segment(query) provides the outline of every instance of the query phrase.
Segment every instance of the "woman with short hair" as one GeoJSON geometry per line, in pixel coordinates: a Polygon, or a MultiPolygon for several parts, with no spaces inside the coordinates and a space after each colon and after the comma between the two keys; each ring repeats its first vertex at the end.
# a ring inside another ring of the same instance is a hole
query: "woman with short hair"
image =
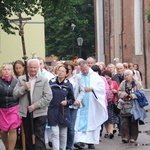
{"type": "Polygon", "coordinates": [[[143,89],[143,88],[140,82],[136,81],[133,77],[133,71],[129,69],[126,69],[124,72],[125,80],[121,82],[120,87],[119,85],[119,90],[118,95],[120,99],[119,102],[118,106],[121,110],[122,123],[121,126],[121,132],[122,142],[125,143],[129,143],[127,142],[133,143],[137,140],[138,134],[138,120],[134,120],[133,117],[132,113],[131,115],[131,110],[133,107],[133,101],[136,100],[137,100],[137,98],[135,94],[136,91],[138,90],[142,91],[143,89]]]}
{"type": "Polygon", "coordinates": [[[118,93],[118,86],[117,82],[112,80],[111,77],[112,77],[112,73],[109,70],[103,71],[102,75],[106,78],[108,85],[109,89],[106,94],[107,98],[108,106],[108,119],[105,123],[105,126],[107,134],[106,133],[104,137],[106,138],[110,138],[110,139],[114,138],[113,129],[114,131],[114,124],[117,124],[119,120],[118,119],[117,113],[115,111],[114,106],[115,108],[114,103],[115,103],[119,100],[117,99],[118,93]]]}
{"type": "Polygon", "coordinates": [[[21,122],[21,118],[18,114],[18,107],[19,109],[18,103],[18,99],[13,98],[13,92],[14,88],[16,85],[17,81],[13,76],[13,67],[11,64],[7,63],[5,64],[3,64],[1,68],[0,87],[0,127],[1,137],[6,149],[7,150],[14,150],[15,144],[16,144],[17,136],[16,129],[20,126],[21,122]]]}
{"type": "Polygon", "coordinates": [[[58,67],[57,76],[53,78],[49,81],[50,86],[52,91],[53,97],[49,105],[48,110],[48,124],[51,128],[51,134],[53,149],[56,150],[66,150],[67,138],[67,127],[69,127],[71,122],[70,121],[70,111],[69,106],[73,104],[75,100],[74,97],[74,95],[72,85],[66,77],[66,74],[67,76],[69,70],[67,66],[63,65],[62,65],[58,67]]]}

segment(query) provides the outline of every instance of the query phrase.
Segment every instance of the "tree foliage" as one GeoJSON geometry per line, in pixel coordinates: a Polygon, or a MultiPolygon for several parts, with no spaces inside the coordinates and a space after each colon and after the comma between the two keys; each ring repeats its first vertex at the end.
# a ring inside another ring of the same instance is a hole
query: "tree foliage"
{"type": "Polygon", "coordinates": [[[150,9],[149,9],[147,10],[146,11],[147,19],[150,24],[150,9]]]}
{"type": "Polygon", "coordinates": [[[14,1],[10,0],[1,0],[0,3],[0,22],[3,30],[9,34],[14,33],[14,29],[17,29],[11,25],[9,21],[9,18],[15,14],[18,15],[16,14],[20,11],[24,12],[28,15],[33,15],[37,13],[38,13],[38,12],[40,8],[38,7],[40,7],[39,3],[33,0],[26,0],[28,1],[18,0],[14,1]]]}
{"type": "Polygon", "coordinates": [[[38,13],[44,14],[42,13],[45,13],[40,11],[43,10],[48,6],[50,5],[54,5],[56,8],[59,5],[65,5],[69,7],[69,4],[70,0],[0,0],[0,23],[3,30],[9,34],[14,34],[14,29],[17,29],[10,24],[9,19],[9,18],[15,14],[18,15],[16,14],[20,11],[28,15],[30,15],[32,16],[38,13]]]}
{"type": "Polygon", "coordinates": [[[46,55],[48,56],[52,54],[59,56],[64,59],[70,59],[69,56],[79,55],[79,48],[77,45],[77,38],[80,34],[84,40],[82,48],[82,57],[86,58],[86,56],[91,56],[95,55],[94,46],[94,14],[93,1],[89,0],[72,0],[70,3],[69,8],[65,9],[64,11],[63,6],[59,5],[59,10],[57,6],[57,9],[51,5],[46,9],[45,13],[45,17],[46,45],[46,55]],[[76,26],[74,30],[72,30],[71,25],[73,22],[76,26]]]}
{"type": "Polygon", "coordinates": [[[94,18],[93,1],[91,0],[14,0],[16,1],[10,0],[0,0],[0,21],[2,29],[9,34],[14,34],[14,29],[17,29],[17,27],[11,26],[13,25],[9,22],[9,18],[20,11],[28,15],[32,16],[38,13],[39,13],[44,16],[45,20],[45,24],[46,46],[46,55],[48,56],[52,54],[59,56],[62,58],[65,56],[65,60],[67,56],[78,55],[79,51],[79,47],[77,45],[77,38],[80,34],[82,36],[84,40],[82,50],[83,51],[82,55],[86,57],[87,56],[93,56],[95,52],[94,51],[94,18]],[[71,25],[73,22],[76,26],[74,30],[72,30],[71,25]]]}

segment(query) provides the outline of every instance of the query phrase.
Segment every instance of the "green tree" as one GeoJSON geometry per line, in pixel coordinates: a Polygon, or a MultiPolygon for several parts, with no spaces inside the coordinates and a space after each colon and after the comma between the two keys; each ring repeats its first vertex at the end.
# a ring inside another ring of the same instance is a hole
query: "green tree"
{"type": "Polygon", "coordinates": [[[78,55],[79,49],[77,45],[76,39],[80,34],[82,36],[84,40],[83,47],[82,49],[87,56],[92,56],[95,54],[94,49],[94,26],[93,1],[91,0],[14,0],[16,1],[10,0],[0,0],[0,23],[3,30],[9,34],[14,34],[14,29],[19,29],[16,27],[12,26],[9,21],[9,18],[15,14],[17,15],[18,11],[20,11],[28,15],[32,16],[38,13],[39,13],[44,16],[45,20],[46,42],[46,55],[48,56],[52,54],[62,57],[67,56],[73,55],[78,55]],[[72,31],[71,26],[73,22],[76,26],[74,31],[72,31]],[[73,40],[74,42],[74,54],[73,53],[73,40]]]}
{"type": "Polygon", "coordinates": [[[15,14],[17,15],[18,11],[20,11],[28,15],[30,15],[32,16],[38,13],[44,14],[44,10],[50,5],[54,5],[56,7],[60,5],[66,6],[64,8],[64,9],[68,7],[69,7],[70,1],[71,0],[0,0],[0,23],[3,30],[9,34],[14,34],[14,29],[18,29],[17,28],[12,26],[9,21],[9,18],[15,14]]]}
{"type": "Polygon", "coordinates": [[[148,22],[150,22],[150,9],[146,10],[146,13],[148,22]]]}
{"type": "Polygon", "coordinates": [[[85,59],[86,56],[91,56],[95,55],[94,46],[94,14],[93,1],[89,0],[72,0],[70,3],[69,8],[63,10],[63,6],[59,5],[57,8],[52,5],[49,5],[45,11],[45,16],[44,14],[45,19],[45,23],[46,47],[46,55],[48,56],[52,54],[59,56],[60,56],[60,59],[72,59],[68,56],[77,55],[78,55],[79,51],[79,49],[77,45],[77,38],[80,34],[84,40],[82,50],[83,51],[82,55],[85,59]],[[73,22],[76,26],[74,30],[72,30],[71,25],[73,22]],[[74,50],[73,52],[73,48],[74,46],[74,50]],[[74,45],[73,43],[74,40],[74,45]]]}

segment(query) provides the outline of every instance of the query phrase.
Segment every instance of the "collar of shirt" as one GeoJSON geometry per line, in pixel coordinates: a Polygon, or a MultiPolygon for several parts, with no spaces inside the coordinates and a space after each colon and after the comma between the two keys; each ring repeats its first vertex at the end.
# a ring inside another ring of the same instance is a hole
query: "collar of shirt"
{"type": "Polygon", "coordinates": [[[31,77],[28,73],[29,79],[32,79],[30,80],[37,78],[38,76],[38,74],[37,74],[33,77],[31,77]]]}

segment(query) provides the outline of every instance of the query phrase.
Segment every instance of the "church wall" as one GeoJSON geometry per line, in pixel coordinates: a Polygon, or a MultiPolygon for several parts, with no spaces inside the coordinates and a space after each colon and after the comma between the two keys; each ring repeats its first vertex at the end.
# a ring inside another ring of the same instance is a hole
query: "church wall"
{"type": "MultiPolygon", "coordinates": [[[[140,36],[141,36],[141,40],[140,41],[142,46],[141,51],[143,52],[138,54],[135,48],[135,26],[137,22],[134,18],[135,16],[134,12],[135,6],[134,7],[135,1],[133,0],[122,0],[120,4],[122,8],[120,14],[120,18],[118,18],[118,21],[121,21],[120,26],[121,31],[120,32],[119,37],[119,41],[116,41],[120,43],[115,43],[116,39],[116,35],[115,37],[116,31],[115,32],[116,26],[116,22],[114,14],[115,10],[114,11],[115,7],[114,5],[117,0],[113,0],[110,2],[110,6],[106,5],[104,6],[105,16],[104,15],[105,20],[105,24],[107,25],[105,29],[105,35],[109,35],[107,34],[110,33],[109,36],[105,36],[105,40],[109,46],[105,47],[106,56],[105,63],[112,62],[114,57],[118,57],[116,52],[116,48],[117,44],[119,44],[118,54],[121,61],[122,62],[132,62],[136,64],[139,64],[139,67],[143,75],[143,84],[145,88],[150,88],[150,81],[148,78],[150,75],[150,23],[147,22],[147,19],[145,13],[146,9],[149,9],[150,0],[140,0],[141,4],[143,3],[143,6],[141,5],[142,10],[140,18],[141,20],[141,30],[142,32],[140,36]],[[108,12],[108,8],[110,8],[109,10],[108,12]]],[[[107,4],[108,0],[104,0],[105,4],[107,4]]],[[[118,25],[118,29],[119,31],[119,27],[118,25]]],[[[137,39],[136,42],[138,41],[137,39]]]]}

